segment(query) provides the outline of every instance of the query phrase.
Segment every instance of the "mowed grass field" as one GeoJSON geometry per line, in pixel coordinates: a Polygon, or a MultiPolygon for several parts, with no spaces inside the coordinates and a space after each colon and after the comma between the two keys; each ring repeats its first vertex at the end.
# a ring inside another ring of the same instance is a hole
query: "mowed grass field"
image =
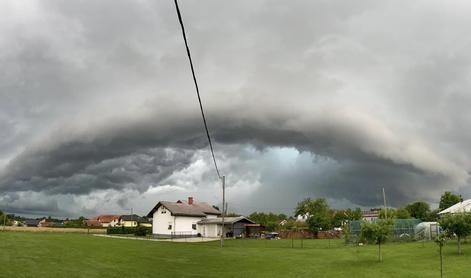
{"type": "MultiPolygon", "coordinates": [[[[377,259],[377,246],[345,246],[341,240],[330,241],[324,240],[304,240],[302,249],[299,240],[294,242],[296,248],[291,248],[291,240],[226,240],[225,248],[219,248],[219,242],[191,243],[157,242],[97,237],[91,235],[56,233],[0,232],[0,277],[88,277],[224,277],[396,277],[440,277],[439,266],[438,248],[433,242],[425,243],[389,243],[383,246],[384,261],[380,263],[377,259]]],[[[445,246],[444,255],[445,277],[470,277],[471,255],[471,243],[463,245],[463,256],[456,255],[456,242],[450,242],[445,246]]]]}

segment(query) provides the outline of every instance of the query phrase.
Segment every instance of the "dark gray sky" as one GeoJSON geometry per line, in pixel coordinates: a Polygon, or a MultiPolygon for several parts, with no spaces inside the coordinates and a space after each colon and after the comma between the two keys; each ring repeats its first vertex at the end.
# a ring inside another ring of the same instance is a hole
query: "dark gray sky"
{"type": "MultiPolygon", "coordinates": [[[[471,5],[466,1],[262,1],[224,1],[180,0],[181,7],[220,168],[227,177],[229,210],[245,213],[257,210],[291,213],[297,201],[307,197],[326,197],[332,206],[375,206],[381,203],[381,188],[385,187],[390,204],[398,206],[417,199],[435,203],[446,189],[470,198],[471,134],[471,60],[470,47],[471,5]]],[[[220,185],[211,162],[173,1],[12,1],[0,2],[0,209],[15,213],[63,216],[93,215],[97,213],[125,213],[132,208],[140,214],[146,214],[158,200],[176,200],[190,196],[216,204],[220,203],[220,185]]]]}

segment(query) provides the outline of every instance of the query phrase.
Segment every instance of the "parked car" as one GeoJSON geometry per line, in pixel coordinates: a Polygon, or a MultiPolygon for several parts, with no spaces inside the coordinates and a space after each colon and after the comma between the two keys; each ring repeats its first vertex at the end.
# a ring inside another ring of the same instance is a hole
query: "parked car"
{"type": "Polygon", "coordinates": [[[265,239],[275,240],[280,239],[279,234],[280,233],[274,232],[269,232],[271,233],[266,233],[265,235],[265,239]]]}

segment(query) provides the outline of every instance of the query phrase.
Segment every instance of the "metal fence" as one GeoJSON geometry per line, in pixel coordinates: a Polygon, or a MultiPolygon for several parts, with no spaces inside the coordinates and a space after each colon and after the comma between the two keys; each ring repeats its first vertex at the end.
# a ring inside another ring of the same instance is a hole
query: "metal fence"
{"type": "MultiPolygon", "coordinates": [[[[415,231],[415,227],[423,221],[417,219],[397,219],[393,220],[394,223],[391,228],[391,235],[390,240],[395,241],[407,241],[416,239],[415,231]]],[[[361,227],[361,223],[364,221],[351,221],[349,224],[349,235],[348,237],[350,242],[356,242],[360,241],[361,227]]]]}

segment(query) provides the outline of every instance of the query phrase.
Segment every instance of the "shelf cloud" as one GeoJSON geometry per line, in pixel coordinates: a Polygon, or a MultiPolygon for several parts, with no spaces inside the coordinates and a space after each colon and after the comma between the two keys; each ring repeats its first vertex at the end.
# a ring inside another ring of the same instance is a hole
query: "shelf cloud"
{"type": "MultiPolygon", "coordinates": [[[[307,197],[326,197],[333,206],[377,206],[381,188],[386,188],[390,205],[399,206],[416,199],[436,203],[441,193],[447,189],[470,197],[469,172],[471,160],[469,123],[471,57],[468,52],[470,17],[463,2],[416,1],[407,10],[399,3],[364,1],[348,4],[338,1],[296,1],[292,3],[253,1],[222,3],[215,1],[181,2],[209,126],[222,173],[227,175],[229,209],[245,213],[261,209],[291,213],[297,201],[307,197]]],[[[132,207],[142,215],[161,199],[181,199],[191,195],[215,204],[220,203],[219,183],[213,168],[177,20],[171,3],[147,1],[62,2],[58,1],[6,1],[0,4],[0,15],[5,23],[0,28],[0,160],[0,209],[15,213],[66,216],[91,215],[101,212],[126,212],[132,207]]]]}

